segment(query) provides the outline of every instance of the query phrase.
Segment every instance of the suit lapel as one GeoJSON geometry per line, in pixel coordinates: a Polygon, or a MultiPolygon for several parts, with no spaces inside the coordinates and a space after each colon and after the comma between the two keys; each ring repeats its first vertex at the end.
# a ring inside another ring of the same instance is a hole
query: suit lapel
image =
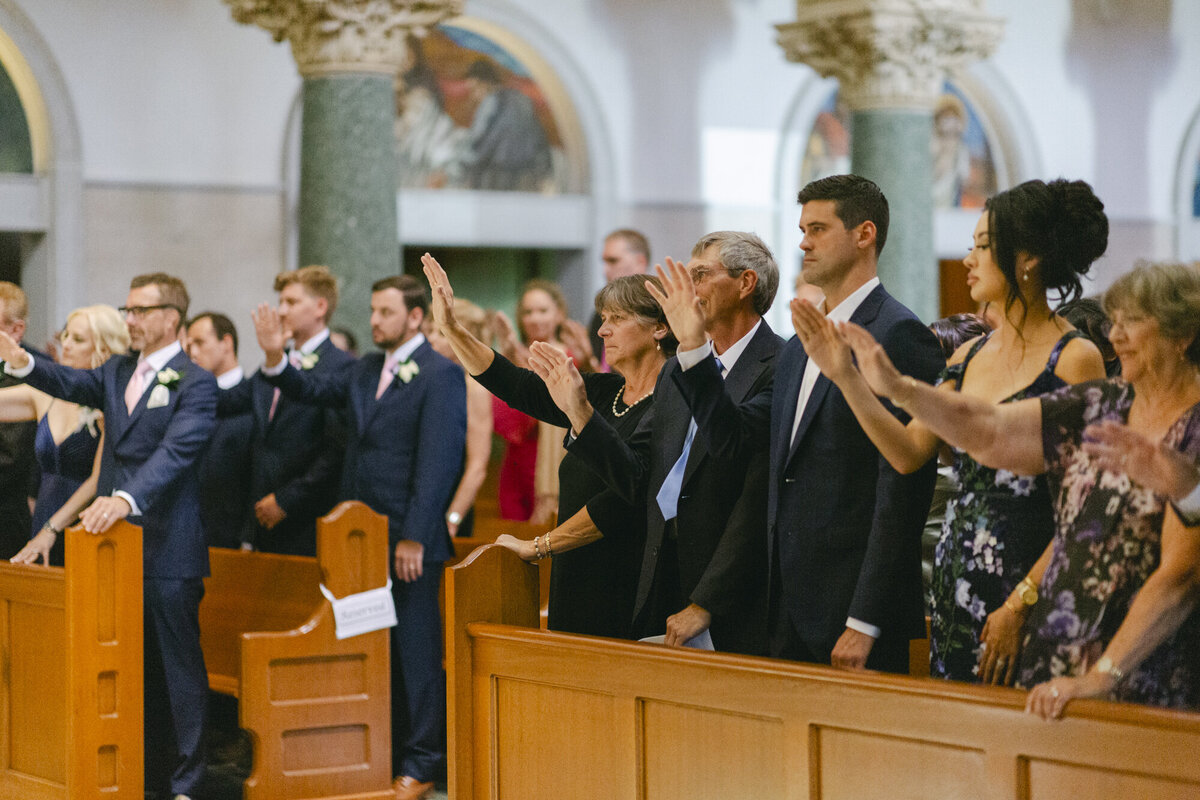
{"type": "MultiPolygon", "coordinates": [[[[824,374],[818,374],[795,436],[789,440],[787,460],[785,466],[794,456],[833,384],[824,374]]],[[[882,303],[888,295],[881,285],[874,288],[860,304],[849,320],[863,327],[869,326],[877,317],[882,303]]],[[[809,359],[805,355],[801,358],[794,390],[790,392],[791,411],[785,433],[789,438],[795,418],[795,409],[799,399],[800,385],[809,359]]]]}
{"type": "Polygon", "coordinates": [[[106,425],[109,435],[114,443],[120,440],[129,429],[131,424],[131,415],[126,406],[124,395],[128,384],[136,368],[137,359],[133,356],[121,356],[114,367],[114,379],[112,385],[112,399],[111,403],[114,408],[114,413],[106,416],[106,425]]]}

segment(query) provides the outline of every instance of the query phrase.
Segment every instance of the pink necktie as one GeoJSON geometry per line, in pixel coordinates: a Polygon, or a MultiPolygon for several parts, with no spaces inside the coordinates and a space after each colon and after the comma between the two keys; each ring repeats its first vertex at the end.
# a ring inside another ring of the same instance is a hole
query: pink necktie
{"type": "Polygon", "coordinates": [[[153,366],[147,361],[143,360],[138,362],[135,372],[131,377],[126,389],[125,398],[128,413],[131,415],[145,390],[147,377],[153,372],[153,366]]]}
{"type": "Polygon", "coordinates": [[[394,378],[394,373],[398,360],[394,354],[388,356],[385,360],[375,398],[380,399],[394,378]]]}
{"type": "MultiPolygon", "coordinates": [[[[276,412],[281,394],[281,390],[277,386],[273,393],[273,397],[268,416],[268,421],[272,421],[276,412]]],[[[288,356],[289,363],[295,368],[299,369],[304,355],[297,351],[291,351],[288,356]]]]}

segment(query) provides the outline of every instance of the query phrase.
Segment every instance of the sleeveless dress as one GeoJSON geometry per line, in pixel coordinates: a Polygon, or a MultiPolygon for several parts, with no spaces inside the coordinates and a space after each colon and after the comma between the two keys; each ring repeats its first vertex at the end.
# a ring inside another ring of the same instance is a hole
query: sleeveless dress
{"type": "MultiPolygon", "coordinates": [[[[931,603],[930,676],[970,682],[978,681],[980,634],[988,614],[999,607],[1032,567],[1051,539],[1053,528],[1051,501],[1045,476],[1022,476],[982,465],[963,451],[954,447],[951,480],[960,488],[947,504],[941,535],[935,548],[931,603]]],[[[1071,330],[1056,343],[1042,372],[1027,386],[1001,401],[1007,403],[1045,394],[1067,385],[1054,371],[1062,351],[1070,340],[1082,334],[1071,330]]],[[[947,367],[940,382],[951,380],[959,391],[968,364],[990,337],[988,333],[972,347],[962,362],[947,367]]]]}
{"type": "MultiPolygon", "coordinates": [[[[32,519],[32,534],[36,534],[50,518],[71,496],[91,474],[97,449],[100,441],[100,432],[93,415],[57,445],[54,441],[47,413],[38,423],[35,436],[35,454],[41,474],[40,484],[32,519]]],[[[61,566],[63,562],[63,537],[60,536],[51,551],[51,564],[61,566]]],[[[94,413],[91,409],[81,408],[81,421],[94,413]]]]}
{"type": "MultiPolygon", "coordinates": [[[[1165,499],[1123,475],[1102,470],[1081,446],[1086,425],[1106,419],[1126,423],[1134,396],[1133,386],[1117,378],[1071,386],[1042,398],[1042,437],[1050,489],[1054,498],[1055,522],[1052,557],[1039,587],[1039,599],[1025,623],[1026,643],[1021,655],[1019,682],[1027,688],[1056,676],[1080,676],[1097,661],[1124,620],[1134,598],[1161,561],[1161,536],[1166,504],[1165,499]]],[[[1200,612],[1195,611],[1124,680],[1113,695],[1114,699],[1189,710],[1200,709],[1200,612]]],[[[1162,442],[1188,455],[1193,462],[1200,460],[1200,403],[1196,403],[1172,424],[1162,442]]]]}

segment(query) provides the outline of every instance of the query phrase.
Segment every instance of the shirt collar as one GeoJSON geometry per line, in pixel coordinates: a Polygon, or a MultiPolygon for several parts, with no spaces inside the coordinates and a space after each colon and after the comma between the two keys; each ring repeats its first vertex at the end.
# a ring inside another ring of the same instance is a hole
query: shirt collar
{"type": "Polygon", "coordinates": [[[298,349],[300,353],[306,355],[316,350],[329,336],[329,328],[325,327],[318,333],[303,343],[298,349]]]}
{"type": "Polygon", "coordinates": [[[744,351],[762,323],[761,317],[750,330],[742,337],[728,348],[722,353],[716,354],[714,345],[713,350],[714,354],[719,358],[725,374],[729,373],[741,355],[744,351]]]}
{"type": "Polygon", "coordinates": [[[395,363],[401,363],[406,361],[410,358],[417,348],[421,346],[426,340],[423,334],[418,332],[413,337],[386,354],[385,359],[392,356],[395,363]]]}
{"type": "Polygon", "coordinates": [[[836,322],[848,322],[863,301],[881,282],[877,276],[869,280],[849,295],[837,306],[826,314],[827,318],[836,322]]]}
{"type": "Polygon", "coordinates": [[[177,339],[169,345],[139,359],[139,363],[144,362],[149,363],[156,372],[161,370],[177,355],[182,351],[182,346],[177,339]]]}
{"type": "Polygon", "coordinates": [[[240,364],[216,377],[219,388],[223,390],[231,388],[240,383],[244,378],[244,373],[240,364]]]}

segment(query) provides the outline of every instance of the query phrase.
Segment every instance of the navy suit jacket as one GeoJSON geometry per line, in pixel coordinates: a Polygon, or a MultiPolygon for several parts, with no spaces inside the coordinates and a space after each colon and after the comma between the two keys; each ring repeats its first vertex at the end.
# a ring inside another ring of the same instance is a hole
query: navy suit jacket
{"type": "MultiPolygon", "coordinates": [[[[239,548],[247,529],[254,524],[253,504],[259,497],[251,497],[251,449],[254,438],[254,419],[250,411],[217,418],[209,445],[200,463],[199,484],[202,517],[209,545],[230,548],[239,548]]],[[[221,392],[232,391],[248,381],[244,379],[235,386],[221,392]]]]}
{"type": "MultiPolygon", "coordinates": [[[[274,417],[270,415],[275,386],[258,371],[245,382],[220,393],[218,410],[221,417],[249,413],[253,419],[253,435],[249,499],[251,505],[271,493],[287,515],[274,529],[267,531],[259,526],[253,512],[247,518],[240,538],[269,550],[315,555],[315,520],[330,511],[339,499],[338,486],[346,443],[345,421],[340,411],[325,408],[284,395],[280,397],[274,417]]],[[[355,359],[325,339],[314,351],[318,361],[307,372],[343,381],[355,359]]]]}
{"type": "Polygon", "coordinates": [[[98,368],[83,371],[59,365],[48,359],[35,356],[35,367],[25,380],[30,385],[53,396],[104,410],[106,431],[97,494],[106,496],[119,489],[133,497],[142,514],[128,519],[143,528],[144,573],[146,577],[181,579],[208,575],[208,555],[198,496],[198,463],[214,427],[218,388],[214,377],[180,352],[165,365],[181,375],[177,385],[169,389],[166,406],[146,408],[153,389],[148,387],[130,415],[123,395],[138,362],[135,355],[114,356],[98,368]]]}
{"type": "Polygon", "coordinates": [[[407,383],[395,378],[378,401],[375,397],[385,356],[377,351],[356,361],[345,376],[328,376],[297,370],[289,364],[279,376],[267,377],[287,394],[308,403],[344,409],[347,419],[347,445],[341,480],[341,499],[358,499],[389,518],[389,540],[393,545],[401,539],[419,542],[425,547],[424,560],[438,563],[451,558],[452,550],[444,516],[462,470],[466,436],[466,379],[462,368],[440,355],[425,341],[410,356],[420,371],[407,383]]]}
{"type": "MultiPolygon", "coordinates": [[[[792,431],[801,382],[808,359],[799,340],[793,337],[780,352],[770,429],[770,468],[767,515],[773,563],[772,578],[781,580],[771,591],[802,640],[815,655],[827,659],[849,616],[880,628],[893,653],[904,653],[904,663],[871,665],[907,672],[907,639],[924,637],[920,537],[929,508],[936,472],[933,460],[918,472],[902,476],[889,465],[868,438],[841,393],[824,374],[817,377],[793,443],[792,431]]],[[[945,364],[937,339],[915,315],[878,286],[864,300],[850,319],[872,333],[901,372],[932,384],[945,364]]]]}
{"type": "Polygon", "coordinates": [[[647,535],[634,611],[640,634],[660,633],[664,620],[637,619],[649,608],[663,608],[651,594],[659,589],[655,583],[666,524],[655,496],[673,465],[680,457],[693,414],[700,426],[686,462],[677,515],[679,585],[684,597],[713,614],[711,633],[718,649],[750,653],[762,652],[765,640],[766,554],[761,533],[765,527],[766,487],[766,431],[780,339],[764,320],[724,381],[712,357],[684,372],[674,357],[665,364],[656,382],[653,417],[648,414],[641,425],[651,424],[648,450],[643,457],[644,470],[631,469],[626,446],[597,414],[571,445],[571,450],[588,460],[618,495],[631,502],[644,501],[647,515],[647,535]],[[762,434],[733,444],[727,436],[714,440],[700,419],[720,399],[731,405],[726,419],[745,419],[762,434]]]}

